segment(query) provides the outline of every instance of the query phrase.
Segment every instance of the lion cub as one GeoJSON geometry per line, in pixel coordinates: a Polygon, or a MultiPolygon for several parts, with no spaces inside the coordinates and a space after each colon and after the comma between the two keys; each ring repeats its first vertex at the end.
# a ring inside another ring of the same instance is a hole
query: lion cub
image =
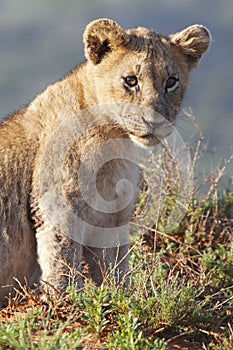
{"type": "Polygon", "coordinates": [[[49,87],[24,109],[4,121],[0,128],[0,284],[0,302],[4,301],[6,296],[15,284],[14,277],[23,283],[25,279],[30,286],[41,281],[63,292],[72,281],[82,288],[83,273],[81,268],[84,261],[88,267],[89,275],[97,285],[101,283],[110,269],[119,283],[128,270],[129,246],[128,241],[129,221],[135,206],[141,175],[135,156],[138,144],[144,147],[154,146],[171,132],[188,84],[190,70],[197,65],[201,57],[209,47],[210,35],[207,29],[200,25],[194,25],[167,37],[145,28],[125,30],[113,20],[100,19],[90,23],[84,33],[85,54],[87,61],[60,81],[49,87]]]}

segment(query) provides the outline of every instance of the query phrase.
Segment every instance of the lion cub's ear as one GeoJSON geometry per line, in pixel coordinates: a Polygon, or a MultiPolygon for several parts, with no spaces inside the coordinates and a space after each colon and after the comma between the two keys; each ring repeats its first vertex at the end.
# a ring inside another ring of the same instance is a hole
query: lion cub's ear
{"type": "Polygon", "coordinates": [[[177,46],[181,48],[183,54],[184,54],[190,69],[196,67],[201,57],[208,49],[211,42],[211,37],[210,33],[207,28],[201,25],[193,25],[177,33],[170,36],[171,42],[177,46]]]}
{"type": "Polygon", "coordinates": [[[118,46],[122,45],[123,46],[126,41],[127,35],[125,31],[121,27],[121,26],[112,20],[106,19],[100,19],[92,22],[87,26],[83,36],[84,40],[85,48],[85,52],[86,58],[96,64],[100,63],[106,54],[111,51],[118,46]]]}

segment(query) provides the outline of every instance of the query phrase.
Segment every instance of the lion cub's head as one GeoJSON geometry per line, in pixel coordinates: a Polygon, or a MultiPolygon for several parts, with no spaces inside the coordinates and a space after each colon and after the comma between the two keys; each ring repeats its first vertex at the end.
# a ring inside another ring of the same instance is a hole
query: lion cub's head
{"type": "Polygon", "coordinates": [[[92,22],[88,25],[84,33],[85,53],[88,61],[87,66],[88,78],[97,104],[110,104],[115,103],[119,105],[138,106],[136,113],[131,112],[132,108],[125,108],[120,119],[114,122],[124,125],[124,129],[134,141],[147,146],[157,144],[159,135],[158,130],[162,126],[165,131],[161,133],[165,136],[171,132],[171,126],[174,122],[181,105],[188,83],[190,70],[197,65],[201,57],[209,47],[210,41],[209,31],[203,25],[194,25],[168,37],[160,35],[153,31],[143,28],[124,30],[116,22],[106,19],[101,19],[92,22]]]}

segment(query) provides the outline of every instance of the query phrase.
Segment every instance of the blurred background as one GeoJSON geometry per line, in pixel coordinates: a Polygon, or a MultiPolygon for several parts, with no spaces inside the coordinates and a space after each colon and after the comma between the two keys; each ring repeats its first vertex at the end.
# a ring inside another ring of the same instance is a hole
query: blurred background
{"type": "MultiPolygon", "coordinates": [[[[0,114],[1,118],[14,112],[29,102],[48,85],[63,77],[68,71],[84,61],[82,37],[82,33],[86,26],[91,20],[101,17],[113,18],[125,28],[145,26],[167,35],[180,30],[187,26],[197,23],[203,24],[209,28],[212,34],[213,41],[212,46],[208,53],[203,59],[198,69],[193,71],[190,87],[183,104],[183,108],[191,107],[198,123],[203,131],[206,148],[205,154],[197,164],[196,175],[209,173],[211,166],[214,170],[225,159],[231,154],[233,142],[233,6],[232,0],[141,0],[90,0],[86,1],[76,0],[42,0],[38,1],[24,0],[1,0],[0,5],[0,114]]],[[[184,115],[179,122],[180,132],[186,143],[192,147],[196,144],[190,137],[193,131],[191,122],[184,115]]],[[[233,173],[233,167],[229,166],[223,186],[227,188],[233,173]]]]}

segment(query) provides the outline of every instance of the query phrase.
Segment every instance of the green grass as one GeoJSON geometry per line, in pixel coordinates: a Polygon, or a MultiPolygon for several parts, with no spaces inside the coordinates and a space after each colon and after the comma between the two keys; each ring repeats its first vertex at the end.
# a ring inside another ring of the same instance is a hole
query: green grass
{"type": "MultiPolygon", "coordinates": [[[[218,192],[218,182],[221,178],[214,176],[218,181],[210,181],[206,197],[197,200],[195,196],[179,226],[169,233],[165,230],[166,216],[171,211],[172,203],[168,201],[169,209],[153,222],[152,217],[154,213],[153,209],[144,211],[150,196],[146,184],[140,196],[140,201],[133,223],[135,234],[141,233],[142,237],[134,242],[130,263],[131,279],[129,289],[124,289],[121,285],[116,286],[111,276],[107,282],[98,288],[86,280],[83,293],[78,293],[75,287],[69,287],[65,295],[54,297],[47,295],[45,299],[41,299],[36,291],[23,287],[15,298],[11,298],[8,307],[0,311],[0,349],[20,350],[35,349],[43,350],[62,349],[130,349],[134,350],[149,349],[161,350],[172,349],[172,344],[178,346],[184,338],[188,345],[197,344],[200,349],[217,350],[231,350],[233,346],[233,197],[233,191],[225,191],[221,197],[218,192]],[[141,221],[142,215],[144,220],[142,226],[141,221]]],[[[169,194],[173,191],[169,182],[169,194]]]]}
{"type": "Polygon", "coordinates": [[[85,338],[85,331],[80,328],[76,329],[72,329],[72,332],[68,332],[67,330],[73,321],[72,317],[68,318],[65,322],[58,320],[54,322],[46,316],[44,320],[41,316],[43,313],[42,308],[38,307],[37,311],[29,311],[22,317],[15,317],[14,321],[6,322],[8,323],[2,322],[0,329],[0,345],[1,349],[17,349],[21,350],[38,349],[50,350],[63,349],[82,349],[81,345],[85,338]]]}

